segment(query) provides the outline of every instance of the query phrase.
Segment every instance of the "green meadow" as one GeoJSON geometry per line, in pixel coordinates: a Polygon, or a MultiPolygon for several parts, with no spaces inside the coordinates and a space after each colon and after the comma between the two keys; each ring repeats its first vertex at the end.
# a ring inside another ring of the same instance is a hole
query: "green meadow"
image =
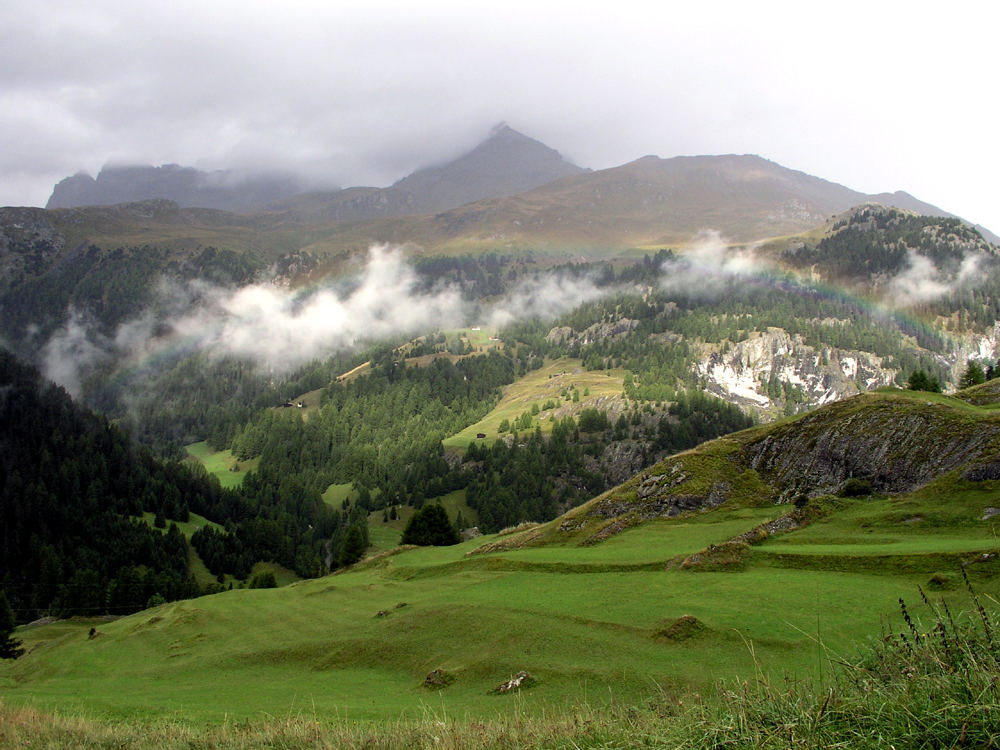
{"type": "MultiPolygon", "coordinates": [[[[768,710],[787,711],[804,739],[797,746],[822,746],[815,729],[828,710],[830,676],[853,668],[859,650],[884,648],[884,634],[908,632],[893,659],[910,659],[916,646],[933,641],[929,633],[955,632],[927,662],[933,666],[967,648],[966,665],[984,648],[954,623],[982,622],[980,640],[994,638],[979,601],[995,604],[1000,584],[1000,480],[968,481],[962,467],[943,474],[916,491],[887,496],[806,497],[802,524],[768,536],[761,526],[789,514],[791,504],[775,505],[761,477],[741,460],[741,449],[764,434],[781,435],[789,421],[724,437],[664,461],[656,471],[684,470],[683,491],[699,494],[723,480],[731,497],[715,509],[644,521],[628,504],[636,501],[640,476],[543,526],[473,539],[451,547],[396,547],[413,508],[402,507],[396,520],[383,521],[380,510],[369,517],[372,548],[363,562],[320,579],[301,580],[272,565],[280,589],[235,589],[154,608],[117,620],[74,620],[19,628],[27,654],[0,666],[0,713],[30,736],[33,711],[98,721],[96,726],[259,727],[269,737],[291,728],[299,738],[288,747],[311,747],[307,727],[355,727],[348,746],[396,747],[410,731],[421,733],[420,746],[436,746],[439,728],[466,734],[490,726],[491,746],[580,746],[581,720],[613,740],[592,747],[630,747],[686,706],[700,706],[713,723],[707,733],[730,733],[750,720],[754,728],[737,747],[786,746],[792,736],[773,729],[768,710]],[[532,686],[511,694],[495,695],[494,688],[523,669],[536,680],[532,686]],[[390,727],[385,741],[371,742],[364,727],[390,727]],[[436,669],[448,674],[447,684],[427,687],[424,680],[436,669]],[[930,610],[930,618],[901,609],[900,599],[930,610]],[[513,736],[502,734],[510,721],[522,722],[513,736]],[[740,715],[725,714],[741,694],[740,715]],[[601,516],[611,502],[625,509],[601,516]]],[[[936,426],[949,433],[989,424],[996,412],[947,397],[926,398],[921,394],[875,394],[826,411],[829,419],[853,417],[886,400],[892,416],[932,408],[936,426]]],[[[621,386],[605,373],[583,373],[551,364],[508,389],[498,410],[514,413],[551,381],[563,376],[598,398],[603,377],[609,395],[621,386]]],[[[888,682],[848,694],[859,706],[875,694],[878,710],[903,704],[888,682]]],[[[960,726],[975,726],[977,705],[999,705],[988,686],[962,704],[960,726]]],[[[476,520],[461,491],[438,499],[451,516],[476,520]]],[[[683,729],[697,748],[709,739],[696,718],[683,729]]],[[[353,488],[341,484],[327,489],[327,503],[342,503],[353,488]]],[[[951,730],[904,746],[931,747],[958,734],[951,730]]],[[[914,713],[901,713],[890,732],[910,731],[914,713]]],[[[175,732],[172,746],[199,746],[197,740],[175,732]]],[[[460,734],[449,740],[449,747],[469,746],[460,734]]],[[[971,671],[947,689],[960,692],[971,671]]],[[[859,684],[843,677],[839,690],[859,684]]],[[[838,731],[855,725],[848,714],[838,731]]],[[[829,429],[814,418],[809,429],[829,429]]]]}
{"type": "Polygon", "coordinates": [[[255,470],[259,459],[255,459],[248,461],[238,461],[232,454],[230,450],[216,451],[212,450],[205,441],[188,445],[185,449],[191,457],[199,462],[209,474],[218,478],[222,487],[227,488],[239,487],[242,483],[244,476],[250,471],[255,470]]]}
{"type": "MultiPolygon", "coordinates": [[[[115,621],[73,621],[19,629],[29,654],[0,668],[0,697],[7,704],[116,720],[200,722],[296,717],[329,721],[424,720],[429,714],[487,719],[515,710],[531,716],[569,710],[574,706],[642,705],[654,697],[694,695],[725,679],[751,679],[756,675],[795,680],[817,678],[898,616],[898,598],[916,599],[918,585],[945,598],[958,610],[969,607],[961,586],[936,586],[933,577],[961,581],[958,565],[965,560],[974,584],[987,594],[998,594],[996,558],[980,561],[982,551],[996,550],[994,521],[977,521],[983,501],[995,495],[993,486],[977,488],[952,505],[931,491],[887,499],[857,499],[815,524],[763,542],[739,570],[685,568],[677,561],[774,518],[783,510],[772,506],[725,509],[639,525],[594,546],[551,545],[489,554],[468,554],[496,536],[442,548],[411,548],[376,556],[341,573],[269,590],[238,590],[166,605],[115,621]],[[517,695],[493,695],[490,690],[522,669],[530,672],[538,684],[517,695]],[[456,679],[442,690],[421,686],[433,669],[446,670],[456,679]],[[831,555],[880,559],[853,571],[829,562],[831,555]],[[702,626],[693,633],[674,633],[670,627],[687,614],[702,626]],[[930,519],[934,529],[901,523],[916,509],[930,519]]],[[[385,525],[394,535],[405,521],[385,525]]]]}
{"type": "Polygon", "coordinates": [[[535,405],[539,412],[533,415],[531,430],[540,427],[544,434],[551,431],[550,418],[561,418],[568,415],[574,415],[586,407],[604,408],[610,399],[620,397],[623,391],[624,370],[587,371],[579,359],[561,358],[547,362],[542,368],[533,371],[504,388],[502,398],[496,407],[481,420],[443,441],[446,448],[464,448],[476,440],[478,434],[484,434],[486,442],[492,442],[500,434],[498,428],[505,419],[512,423],[525,412],[532,412],[535,405]],[[546,402],[554,404],[554,408],[545,409],[546,402]],[[578,398],[573,400],[574,390],[578,398]]]}
{"type": "MultiPolygon", "coordinates": [[[[384,520],[383,510],[370,512],[368,522],[370,540],[369,555],[391,550],[399,545],[405,527],[416,511],[412,506],[402,505],[397,507],[397,519],[384,520]]],[[[465,520],[465,528],[477,526],[478,520],[478,513],[466,504],[466,490],[462,489],[425,501],[429,503],[438,503],[445,509],[450,520],[455,523],[460,514],[465,520]]]]}

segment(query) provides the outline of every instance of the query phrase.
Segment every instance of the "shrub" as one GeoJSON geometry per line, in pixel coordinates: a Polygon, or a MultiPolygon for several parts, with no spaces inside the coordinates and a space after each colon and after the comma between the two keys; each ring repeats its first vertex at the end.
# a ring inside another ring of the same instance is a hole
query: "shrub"
{"type": "Polygon", "coordinates": [[[154,594],[150,596],[145,607],[149,609],[165,604],[166,600],[159,592],[155,592],[154,594]]]}
{"type": "Polygon", "coordinates": [[[433,503],[425,506],[410,519],[403,533],[401,544],[412,544],[424,546],[447,546],[459,543],[460,539],[459,533],[451,523],[444,508],[438,504],[433,503]]]}
{"type": "Polygon", "coordinates": [[[13,636],[15,629],[15,618],[4,591],[0,589],[0,658],[7,659],[15,659],[23,654],[24,650],[21,646],[21,641],[13,636]]]}
{"type": "Polygon", "coordinates": [[[263,571],[254,575],[251,579],[247,587],[251,589],[274,588],[278,587],[273,571],[263,571]]]}
{"type": "Polygon", "coordinates": [[[873,490],[870,480],[852,477],[845,481],[838,494],[842,497],[861,497],[871,495],[873,490]]]}

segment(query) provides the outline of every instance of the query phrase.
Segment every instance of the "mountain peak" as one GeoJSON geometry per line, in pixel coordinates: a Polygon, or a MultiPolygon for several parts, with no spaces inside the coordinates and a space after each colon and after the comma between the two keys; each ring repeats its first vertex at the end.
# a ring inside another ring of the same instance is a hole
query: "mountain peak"
{"type": "Polygon", "coordinates": [[[411,209],[432,213],[479,200],[512,195],[538,187],[560,178],[589,171],[567,161],[554,149],[513,129],[505,122],[500,122],[491,129],[489,137],[470,151],[447,163],[418,170],[394,184],[392,188],[405,191],[412,196],[411,209]]]}

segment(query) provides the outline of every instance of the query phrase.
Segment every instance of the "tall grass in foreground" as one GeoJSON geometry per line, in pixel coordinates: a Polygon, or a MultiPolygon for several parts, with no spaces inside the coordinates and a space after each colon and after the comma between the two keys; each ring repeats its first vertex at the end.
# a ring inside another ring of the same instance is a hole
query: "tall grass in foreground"
{"type": "Polygon", "coordinates": [[[361,748],[587,748],[892,748],[1000,747],[1000,624],[995,609],[987,610],[969,585],[971,610],[953,614],[944,601],[933,603],[920,591],[922,615],[913,615],[904,600],[900,600],[901,627],[886,632],[851,661],[838,661],[828,683],[776,684],[766,679],[719,687],[714,693],[685,703],[661,694],[642,707],[614,706],[597,710],[585,706],[541,716],[517,710],[484,722],[430,714],[422,720],[378,723],[328,723],[297,717],[198,727],[175,723],[109,723],[42,713],[30,708],[0,707],[0,747],[34,748],[236,750],[250,749],[361,748]]]}

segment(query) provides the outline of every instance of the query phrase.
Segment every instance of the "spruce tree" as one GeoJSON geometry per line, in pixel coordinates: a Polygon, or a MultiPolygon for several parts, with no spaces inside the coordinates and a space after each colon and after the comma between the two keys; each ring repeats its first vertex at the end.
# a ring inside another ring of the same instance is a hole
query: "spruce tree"
{"type": "Polygon", "coordinates": [[[5,592],[0,589],[0,658],[7,659],[15,659],[23,654],[24,650],[21,646],[21,641],[12,636],[16,626],[13,613],[5,592]]]}
{"type": "Polygon", "coordinates": [[[457,544],[460,540],[460,536],[449,520],[446,512],[443,507],[435,503],[425,506],[412,517],[404,530],[401,543],[425,546],[446,546],[457,544]]]}
{"type": "Polygon", "coordinates": [[[961,379],[960,386],[965,388],[984,383],[986,380],[986,376],[981,364],[977,360],[969,359],[966,370],[961,379]]]}
{"type": "Polygon", "coordinates": [[[349,530],[345,538],[341,551],[340,558],[340,562],[342,566],[349,566],[360,560],[364,553],[365,549],[365,545],[362,530],[356,525],[352,525],[349,530]]]}

